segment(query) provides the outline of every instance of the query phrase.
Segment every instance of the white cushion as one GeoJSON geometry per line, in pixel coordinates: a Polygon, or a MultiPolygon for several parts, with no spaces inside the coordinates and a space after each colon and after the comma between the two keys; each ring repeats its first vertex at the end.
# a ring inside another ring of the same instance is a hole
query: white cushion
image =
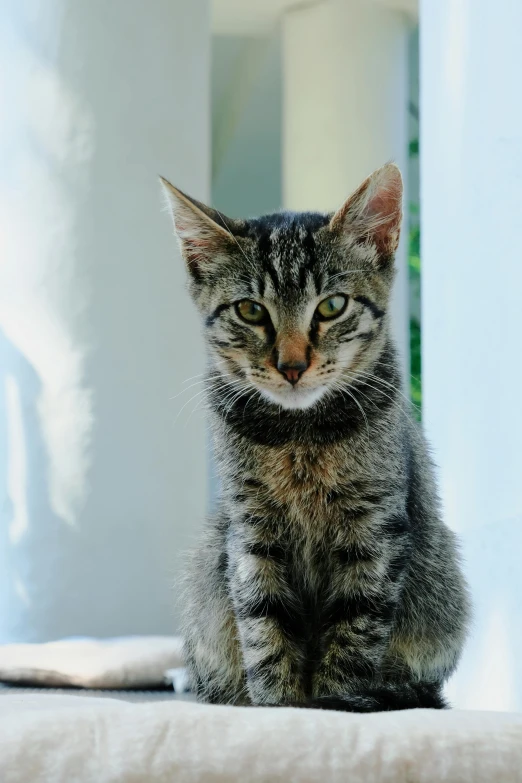
{"type": "Polygon", "coordinates": [[[182,666],[182,643],[179,636],[138,636],[99,640],[95,639],[73,639],[40,644],[14,644],[0,646],[0,681],[12,683],[42,685],[52,687],[73,686],[100,689],[146,688],[162,685],[167,670],[182,666]]]}
{"type": "Polygon", "coordinates": [[[206,781],[214,783],[301,783],[407,783],[515,783],[522,780],[522,716],[509,714],[426,710],[360,715],[300,709],[220,707],[180,702],[135,705],[114,700],[65,696],[6,696],[0,696],[0,780],[4,783],[179,783],[206,781]]]}

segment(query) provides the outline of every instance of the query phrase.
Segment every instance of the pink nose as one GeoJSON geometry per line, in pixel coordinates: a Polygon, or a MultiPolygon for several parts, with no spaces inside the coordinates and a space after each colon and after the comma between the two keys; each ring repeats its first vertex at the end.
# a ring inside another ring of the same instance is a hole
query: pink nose
{"type": "Polygon", "coordinates": [[[278,371],[285,376],[288,382],[294,386],[299,380],[302,374],[304,373],[308,366],[306,362],[302,362],[282,363],[278,362],[277,367],[278,371]]]}

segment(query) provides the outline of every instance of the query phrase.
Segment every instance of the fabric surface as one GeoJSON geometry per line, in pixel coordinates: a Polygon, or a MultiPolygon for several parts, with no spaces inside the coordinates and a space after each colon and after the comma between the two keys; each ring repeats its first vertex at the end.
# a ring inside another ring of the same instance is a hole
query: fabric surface
{"type": "Polygon", "coordinates": [[[427,710],[360,715],[310,710],[205,706],[188,702],[131,704],[110,699],[88,699],[71,696],[8,696],[0,698],[0,780],[4,783],[116,783],[192,783],[196,781],[267,783],[326,783],[378,783],[522,783],[522,716],[510,714],[427,710]]]}
{"type": "Polygon", "coordinates": [[[167,670],[183,666],[181,637],[173,636],[140,636],[99,640],[91,639],[73,639],[40,644],[14,644],[0,646],[0,681],[40,685],[52,687],[71,686],[99,689],[148,688],[164,685],[167,670]]]}
{"type": "Polygon", "coordinates": [[[141,702],[150,702],[183,700],[196,701],[195,694],[184,692],[178,693],[174,691],[171,685],[167,685],[163,688],[143,689],[102,689],[70,688],[66,687],[58,688],[19,685],[0,683],[0,714],[2,709],[2,698],[9,695],[15,695],[19,696],[50,695],[73,696],[87,698],[108,698],[121,700],[134,703],[141,702]]]}

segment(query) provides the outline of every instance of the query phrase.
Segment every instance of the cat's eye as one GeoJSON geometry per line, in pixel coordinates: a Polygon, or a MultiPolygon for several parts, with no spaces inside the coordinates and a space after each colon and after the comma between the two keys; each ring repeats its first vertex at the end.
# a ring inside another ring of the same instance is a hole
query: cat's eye
{"type": "Polygon", "coordinates": [[[344,311],[348,301],[347,297],[341,294],[337,294],[321,301],[316,309],[316,313],[320,319],[331,319],[340,316],[344,311]]]}
{"type": "Polygon", "coordinates": [[[267,321],[268,317],[268,313],[265,307],[251,300],[243,300],[236,303],[235,308],[237,313],[241,319],[248,323],[253,324],[261,325],[267,321]]]}

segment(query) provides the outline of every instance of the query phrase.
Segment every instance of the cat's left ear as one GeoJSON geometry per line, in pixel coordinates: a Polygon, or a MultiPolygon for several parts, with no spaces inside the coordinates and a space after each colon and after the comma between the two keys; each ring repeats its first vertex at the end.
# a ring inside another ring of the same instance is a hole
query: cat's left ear
{"type": "Polygon", "coordinates": [[[403,182],[399,168],[394,163],[388,163],[368,177],[333,216],[330,222],[330,229],[337,233],[344,233],[355,236],[357,240],[372,243],[377,250],[379,262],[385,264],[392,261],[399,243],[402,215],[403,182]]]}
{"type": "Polygon", "coordinates": [[[166,199],[167,206],[172,216],[176,235],[189,272],[196,278],[214,270],[219,258],[228,255],[233,248],[235,241],[231,231],[236,221],[225,217],[215,210],[192,198],[175,187],[165,179],[160,177],[166,199]]]}

